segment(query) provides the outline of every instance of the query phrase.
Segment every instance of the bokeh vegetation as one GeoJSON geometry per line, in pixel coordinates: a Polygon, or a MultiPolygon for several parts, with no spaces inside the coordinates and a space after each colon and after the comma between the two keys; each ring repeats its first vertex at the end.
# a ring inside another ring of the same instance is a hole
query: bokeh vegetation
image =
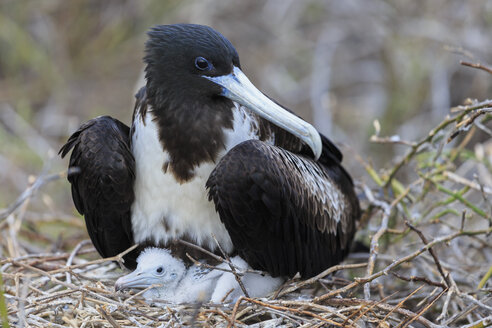
{"type": "MultiPolygon", "coordinates": [[[[375,275],[394,261],[440,238],[462,232],[447,243],[438,243],[437,255],[445,272],[452,272],[448,281],[428,252],[402,264],[395,275],[383,276],[365,285],[359,282],[346,296],[379,301],[399,290],[403,294],[388,301],[393,306],[402,300],[419,309],[429,305],[423,316],[439,324],[470,325],[486,315],[486,307],[492,307],[487,273],[492,259],[490,233],[486,235],[491,223],[492,150],[490,112],[476,113],[491,106],[492,76],[485,71],[460,65],[461,60],[486,65],[492,56],[492,2],[488,1],[327,1],[319,0],[297,1],[220,1],[216,0],[160,1],[5,0],[0,3],[0,209],[9,207],[40,176],[48,176],[66,169],[67,162],[58,158],[56,153],[67,137],[84,121],[98,115],[108,114],[130,123],[135,90],[142,84],[142,61],[145,32],[151,25],[190,22],[211,25],[230,39],[240,54],[242,69],[260,89],[307,119],[340,145],[345,155],[344,163],[357,182],[358,192],[366,209],[357,238],[372,247],[372,253],[355,255],[348,262],[373,261],[365,270],[346,270],[342,288],[339,281],[320,282],[340,289],[350,286],[350,278],[375,275]],[[425,278],[419,291],[415,281],[407,281],[411,276],[425,278]],[[419,230],[427,238],[425,243],[418,235],[419,230]],[[455,313],[463,315],[452,322],[455,313]],[[483,303],[477,305],[470,297],[483,303]]],[[[69,252],[87,236],[83,222],[73,207],[68,183],[62,178],[45,184],[9,218],[0,218],[0,259],[49,252],[69,252]],[[11,243],[14,231],[19,237],[11,243]]],[[[353,315],[381,321],[381,316],[360,310],[353,315]]],[[[63,265],[57,262],[41,268],[48,270],[63,265]]],[[[98,258],[93,252],[78,260],[98,258]]],[[[11,284],[13,279],[4,277],[5,284],[11,284]]]]}

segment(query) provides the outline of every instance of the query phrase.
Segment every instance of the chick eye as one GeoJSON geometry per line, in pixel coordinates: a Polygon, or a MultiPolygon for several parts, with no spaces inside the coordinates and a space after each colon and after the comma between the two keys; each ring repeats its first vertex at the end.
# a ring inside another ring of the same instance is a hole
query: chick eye
{"type": "Polygon", "coordinates": [[[203,57],[197,57],[195,60],[195,67],[200,70],[204,71],[205,70],[209,70],[212,68],[212,64],[206,59],[203,57]]]}
{"type": "Polygon", "coordinates": [[[156,270],[157,273],[161,274],[163,271],[163,267],[158,267],[156,270]]]}

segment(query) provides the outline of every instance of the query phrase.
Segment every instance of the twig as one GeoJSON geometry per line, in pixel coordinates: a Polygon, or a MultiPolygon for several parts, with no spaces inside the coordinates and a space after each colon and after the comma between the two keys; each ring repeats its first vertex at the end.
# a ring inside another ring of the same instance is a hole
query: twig
{"type": "Polygon", "coordinates": [[[423,282],[426,284],[433,286],[439,287],[443,289],[447,288],[446,285],[442,284],[442,283],[430,280],[429,279],[424,277],[414,276],[406,277],[399,274],[395,272],[391,272],[391,274],[400,279],[403,280],[411,282],[420,281],[418,282],[423,282]]]}
{"type": "Polygon", "coordinates": [[[97,310],[114,328],[121,328],[121,326],[115,321],[113,317],[109,314],[100,306],[99,307],[98,305],[97,310]]]}
{"type": "Polygon", "coordinates": [[[489,200],[487,195],[485,191],[485,186],[481,183],[479,178],[477,174],[474,174],[474,180],[476,180],[480,188],[480,190],[483,200],[485,204],[488,204],[489,210],[489,224],[492,224],[492,204],[489,200]]]}
{"type": "Polygon", "coordinates": [[[154,288],[162,287],[162,284],[151,284],[151,285],[143,289],[132,295],[126,299],[125,298],[124,303],[128,303],[136,297],[140,296],[141,295],[154,288]]]}
{"type": "MultiPolygon", "coordinates": [[[[84,246],[91,243],[91,241],[89,240],[82,240],[82,241],[77,244],[77,245],[71,253],[67,260],[66,265],[67,267],[71,266],[74,258],[80,249],[84,246]]],[[[68,271],[66,273],[66,279],[67,283],[71,283],[71,273],[72,272],[68,271]]]]}
{"type": "Polygon", "coordinates": [[[233,308],[233,310],[231,314],[230,321],[227,327],[228,328],[235,326],[235,323],[237,311],[241,303],[245,298],[244,296],[240,296],[236,302],[233,308]]]}
{"type": "MultiPolygon", "coordinates": [[[[221,263],[225,263],[229,265],[235,265],[226,259],[219,256],[199,246],[181,239],[177,239],[178,242],[182,244],[191,248],[193,248],[200,251],[216,260],[221,263]]],[[[187,254],[187,257],[196,264],[200,266],[204,266],[205,267],[224,271],[229,272],[229,270],[221,268],[217,268],[216,266],[213,266],[200,262],[187,254]]],[[[253,273],[263,275],[264,273],[263,271],[251,269],[252,268],[243,269],[237,268],[241,270],[240,271],[253,273]]]]}
{"type": "Polygon", "coordinates": [[[447,314],[448,306],[449,308],[449,303],[454,292],[453,288],[450,288],[447,293],[446,298],[443,305],[441,313],[436,319],[436,321],[441,321],[445,319],[447,314]]]}
{"type": "Polygon", "coordinates": [[[457,116],[453,117],[448,117],[443,121],[435,128],[430,131],[428,135],[412,146],[410,151],[393,167],[389,175],[384,184],[384,187],[390,186],[389,185],[396,174],[404,165],[408,163],[413,156],[417,153],[421,146],[431,141],[437,134],[439,132],[446,128],[446,127],[452,123],[460,121],[465,115],[469,113],[483,108],[492,107],[492,101],[485,101],[485,102],[474,104],[470,106],[459,106],[458,108],[461,112],[457,116]]]}
{"type": "Polygon", "coordinates": [[[436,302],[447,290],[448,289],[444,289],[425,307],[412,318],[401,327],[403,328],[408,327],[411,323],[417,320],[417,318],[419,318],[436,302]]]}
{"type": "Polygon", "coordinates": [[[218,314],[222,317],[230,324],[232,323],[231,319],[222,311],[221,311],[218,309],[210,309],[207,311],[218,314]]]}
{"type": "Polygon", "coordinates": [[[450,135],[447,140],[447,143],[451,142],[454,138],[462,132],[467,131],[475,120],[482,115],[489,113],[492,113],[492,105],[491,107],[478,109],[478,110],[462,121],[457,124],[456,123],[456,127],[450,134],[450,135]]]}
{"type": "MultiPolygon", "coordinates": [[[[389,316],[403,305],[409,298],[415,294],[425,286],[423,285],[422,285],[417,288],[411,293],[397,304],[394,308],[395,309],[390,310],[386,315],[381,321],[382,322],[386,321],[389,316]]],[[[380,327],[381,323],[378,326],[378,328],[380,327]]]]}
{"type": "Polygon", "coordinates": [[[66,326],[63,326],[49,321],[39,316],[32,314],[29,316],[41,322],[46,326],[43,327],[49,327],[62,328],[66,328],[66,326]]]}
{"type": "Polygon", "coordinates": [[[209,256],[222,263],[222,262],[226,261],[223,258],[203,248],[199,246],[181,239],[177,239],[177,243],[178,242],[182,244],[191,248],[193,248],[200,251],[209,256]]]}
{"type": "MultiPolygon", "coordinates": [[[[443,279],[446,282],[447,288],[450,288],[451,284],[449,280],[448,275],[444,273],[443,269],[437,256],[432,248],[429,248],[429,252],[433,258],[437,268],[443,279]]],[[[405,224],[412,230],[416,232],[423,242],[424,244],[428,244],[429,243],[427,239],[423,234],[421,230],[418,229],[407,221],[405,221],[405,224]]]]}
{"type": "MultiPolygon", "coordinates": [[[[492,100],[485,100],[481,102],[479,102],[476,100],[467,99],[466,103],[467,104],[458,106],[451,108],[451,112],[454,113],[458,112],[463,113],[467,113],[474,110],[485,108],[492,107],[492,100]]],[[[460,117],[460,120],[463,116],[464,118],[464,115],[460,117]]]]}
{"type": "MultiPolygon", "coordinates": [[[[43,262],[46,262],[56,260],[61,260],[69,257],[71,253],[40,253],[36,254],[30,254],[12,258],[12,260],[17,261],[21,261],[29,259],[42,259],[43,262]]],[[[79,255],[94,252],[96,251],[94,247],[93,249],[86,250],[78,252],[79,255]]],[[[0,265],[7,263],[9,259],[3,259],[5,260],[0,260],[0,265]]]]}
{"type": "Polygon", "coordinates": [[[15,202],[10,205],[7,209],[0,211],[0,221],[6,218],[12,213],[28,199],[32,197],[37,190],[47,183],[58,179],[63,178],[70,174],[73,174],[79,172],[79,168],[71,168],[63,172],[58,173],[49,175],[42,175],[36,178],[33,184],[26,189],[16,200],[15,202]]]}
{"type": "Polygon", "coordinates": [[[475,328],[490,327],[488,326],[492,325],[492,315],[489,315],[488,317],[482,318],[471,323],[467,325],[463,325],[462,328],[475,328]]]}
{"type": "Polygon", "coordinates": [[[458,193],[451,190],[445,187],[441,184],[436,181],[432,180],[433,179],[425,178],[430,182],[435,185],[438,190],[452,197],[462,203],[469,208],[474,212],[486,219],[490,219],[488,214],[486,212],[479,208],[468,200],[458,193]]]}
{"type": "Polygon", "coordinates": [[[487,305],[480,301],[465,293],[463,293],[459,292],[458,295],[459,296],[466,299],[471,302],[488,311],[492,312],[492,306],[487,305]]]}
{"type": "MultiPolygon", "coordinates": [[[[392,210],[407,194],[410,190],[410,186],[403,192],[390,204],[375,199],[372,193],[368,187],[364,185],[364,191],[368,198],[371,203],[383,209],[383,217],[381,221],[381,224],[378,230],[371,239],[370,254],[367,267],[366,274],[368,276],[372,274],[374,269],[376,259],[379,246],[379,240],[386,231],[388,227],[389,218],[392,210]]],[[[370,288],[369,284],[364,284],[364,293],[365,299],[370,299],[370,288]]]]}
{"type": "MultiPolygon", "coordinates": [[[[383,210],[383,217],[381,221],[381,224],[378,230],[371,239],[370,250],[370,254],[367,267],[366,274],[371,275],[374,269],[376,259],[379,248],[379,238],[385,233],[388,226],[389,217],[391,213],[391,209],[392,207],[388,204],[381,202],[383,210]]],[[[370,287],[368,283],[364,285],[364,295],[365,299],[370,299],[370,287]]]]}
{"type": "Polygon", "coordinates": [[[484,186],[478,183],[469,180],[454,173],[450,171],[444,171],[443,173],[444,177],[448,178],[448,179],[460,184],[465,185],[471,188],[479,191],[483,190],[483,192],[488,194],[492,194],[492,187],[486,186],[484,186]]]}
{"type": "MultiPolygon", "coordinates": [[[[378,305],[385,302],[397,293],[398,292],[392,293],[394,294],[389,295],[374,303],[369,305],[364,311],[361,311],[363,308],[362,306],[359,312],[360,312],[358,316],[352,321],[357,322],[364,316],[364,315],[373,309],[377,307],[377,305],[378,305]]],[[[343,324],[346,325],[347,321],[352,317],[350,315],[344,322],[343,324]]],[[[357,314],[357,312],[354,312],[353,315],[357,314]]]]}
{"type": "Polygon", "coordinates": [[[212,234],[212,236],[218,247],[221,252],[226,259],[229,266],[232,271],[232,272],[242,291],[247,298],[249,298],[249,295],[241,279],[241,278],[236,271],[235,265],[232,265],[232,263],[227,253],[225,252],[216,238],[214,234],[212,234]]]}
{"type": "Polygon", "coordinates": [[[385,311],[389,311],[393,310],[396,313],[403,315],[408,318],[412,318],[415,317],[417,322],[418,322],[426,327],[431,328],[435,328],[442,327],[437,325],[422,317],[418,317],[415,313],[409,310],[383,303],[379,303],[377,301],[367,300],[363,300],[351,298],[329,298],[324,300],[324,303],[334,306],[338,306],[343,305],[343,306],[350,305],[362,305],[360,304],[367,305],[377,303],[376,307],[377,307],[385,311]]]}
{"type": "Polygon", "coordinates": [[[272,308],[278,310],[282,310],[294,313],[299,314],[307,315],[325,322],[338,327],[343,325],[339,323],[322,317],[316,314],[309,311],[304,310],[295,308],[291,308],[283,306],[270,304],[262,301],[246,297],[245,296],[244,301],[254,303],[268,308],[272,308]]]}
{"type": "MultiPolygon", "coordinates": [[[[230,273],[234,273],[231,269],[223,268],[219,266],[210,265],[206,263],[201,262],[197,260],[187,253],[186,252],[186,256],[192,261],[194,265],[212,270],[216,270],[230,273]]],[[[234,263],[230,263],[230,265],[232,265],[237,269],[236,273],[240,276],[242,277],[249,270],[244,270],[234,265],[234,263]]],[[[227,264],[227,261],[222,262],[227,264]]],[[[256,269],[255,272],[256,274],[256,269]]]]}
{"type": "Polygon", "coordinates": [[[492,130],[490,129],[486,126],[480,121],[475,121],[474,124],[476,127],[484,132],[490,136],[488,137],[492,137],[492,130]]]}
{"type": "Polygon", "coordinates": [[[403,140],[397,135],[389,137],[380,137],[377,135],[373,135],[370,137],[370,141],[374,143],[387,144],[399,144],[412,147],[413,145],[414,147],[416,143],[403,140]]]}
{"type": "Polygon", "coordinates": [[[482,278],[479,283],[477,288],[480,289],[484,287],[487,281],[492,275],[492,265],[491,265],[488,270],[487,272],[482,278]]]}
{"type": "Polygon", "coordinates": [[[368,263],[358,263],[356,264],[346,264],[333,266],[329,268],[317,275],[313,277],[306,280],[301,281],[290,287],[280,292],[277,297],[280,297],[296,290],[307,285],[312,284],[323,278],[328,275],[337,271],[365,267],[368,263]]]}
{"type": "Polygon", "coordinates": [[[483,70],[486,72],[489,72],[487,73],[492,74],[492,68],[488,68],[490,67],[484,65],[480,63],[473,63],[464,61],[460,61],[460,64],[464,66],[466,66],[483,70]]]}
{"type": "MultiPolygon", "coordinates": [[[[135,249],[139,246],[139,244],[135,244],[126,250],[117,255],[112,257],[104,258],[79,264],[68,266],[58,269],[50,271],[49,274],[53,274],[57,273],[70,271],[74,269],[85,267],[96,264],[104,263],[109,262],[114,262],[112,261],[118,262],[122,261],[124,256],[135,249]]],[[[11,262],[8,258],[7,261],[11,262]]]]}
{"type": "MultiPolygon", "coordinates": [[[[273,301],[270,301],[271,304],[275,304],[285,306],[294,306],[303,309],[311,309],[316,310],[327,315],[325,316],[328,317],[328,314],[335,316],[339,318],[344,321],[352,321],[347,317],[339,312],[346,312],[354,310],[354,309],[342,309],[336,310],[331,307],[319,304],[312,303],[310,300],[303,301],[297,300],[277,300],[273,301]]],[[[355,310],[360,310],[358,308],[355,310]]]]}

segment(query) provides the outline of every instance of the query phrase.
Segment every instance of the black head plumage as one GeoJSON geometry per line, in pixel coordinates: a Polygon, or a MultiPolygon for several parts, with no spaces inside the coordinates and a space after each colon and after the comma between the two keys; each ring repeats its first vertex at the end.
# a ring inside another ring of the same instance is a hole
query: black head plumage
{"type": "Polygon", "coordinates": [[[194,24],[176,24],[174,25],[159,25],[152,28],[148,33],[149,38],[146,44],[144,61],[146,65],[147,92],[150,98],[154,99],[156,103],[168,102],[177,99],[181,100],[192,98],[211,97],[220,94],[222,88],[202,77],[205,76],[219,76],[229,74],[232,70],[233,66],[240,67],[238,54],[232,44],[221,34],[210,27],[194,24]]]}

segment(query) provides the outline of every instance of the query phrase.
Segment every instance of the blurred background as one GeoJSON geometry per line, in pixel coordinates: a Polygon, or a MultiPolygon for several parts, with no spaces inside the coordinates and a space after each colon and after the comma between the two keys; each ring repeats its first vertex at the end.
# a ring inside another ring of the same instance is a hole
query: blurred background
{"type": "MultiPolygon", "coordinates": [[[[68,161],[56,157],[58,149],[82,122],[99,115],[110,115],[130,124],[135,91],[142,83],[142,58],[147,29],[152,25],[188,22],[210,25],[231,40],[239,53],[243,70],[261,90],[304,117],[341,146],[345,154],[345,163],[356,180],[365,180],[363,168],[354,158],[358,154],[377,168],[384,166],[406,150],[403,146],[371,144],[369,138],[374,132],[373,121],[377,119],[381,125],[381,135],[397,134],[408,140],[419,139],[446,116],[451,106],[459,105],[467,98],[488,99],[492,93],[492,78],[484,72],[462,66],[459,60],[492,62],[492,1],[385,1],[373,0],[325,1],[321,0],[217,1],[170,1],[150,0],[111,1],[61,0],[29,1],[1,0],[0,5],[0,208],[12,203],[28,184],[31,175],[64,170],[68,161]]],[[[61,180],[43,189],[26,214],[61,218],[75,216],[67,181],[61,180]],[[36,211],[37,206],[43,207],[43,211],[36,211]]]]}

